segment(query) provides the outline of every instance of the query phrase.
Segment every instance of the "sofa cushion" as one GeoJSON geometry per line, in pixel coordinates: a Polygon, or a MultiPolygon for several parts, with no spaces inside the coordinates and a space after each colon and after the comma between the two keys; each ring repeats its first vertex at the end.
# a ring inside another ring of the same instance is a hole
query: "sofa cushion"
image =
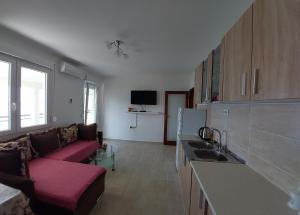
{"type": "Polygon", "coordinates": [[[96,140],[97,138],[97,124],[95,123],[89,125],[79,124],[78,125],[78,139],[83,140],[96,140]]]}
{"type": "Polygon", "coordinates": [[[73,124],[67,127],[63,127],[58,129],[60,138],[60,144],[62,147],[76,141],[77,140],[78,130],[77,125],[75,124],[73,124]]]}
{"type": "Polygon", "coordinates": [[[50,159],[67,161],[74,162],[80,162],[86,159],[87,158],[97,150],[98,146],[97,141],[77,141],[75,142],[49,154],[44,157],[50,159]]]}
{"type": "Polygon", "coordinates": [[[45,133],[31,134],[30,135],[31,143],[33,147],[38,154],[38,155],[42,157],[46,155],[51,152],[55,151],[59,146],[59,142],[58,135],[56,130],[52,130],[45,133]]]}
{"type": "Polygon", "coordinates": [[[29,167],[31,176],[35,183],[35,187],[37,198],[42,201],[65,208],[75,211],[77,203],[80,197],[84,192],[94,181],[98,177],[106,173],[106,170],[102,167],[77,163],[42,158],[38,158],[29,162],[29,167]]]}
{"type": "MultiPolygon", "coordinates": [[[[19,169],[16,169],[17,175],[21,175],[27,177],[29,177],[28,165],[26,157],[27,146],[28,145],[20,142],[6,142],[4,143],[0,143],[0,151],[4,153],[13,153],[9,155],[7,154],[1,154],[8,159],[9,159],[9,162],[13,162],[13,160],[17,158],[16,157],[14,157],[18,155],[18,159],[14,161],[14,166],[19,169]],[[19,162],[20,158],[20,167],[15,163],[19,162]],[[15,151],[19,151],[17,153],[17,155],[15,151]]],[[[4,165],[9,165],[8,160],[5,161],[5,158],[4,160],[4,165]]]]}
{"type": "Polygon", "coordinates": [[[16,142],[20,145],[24,147],[26,147],[26,151],[25,152],[26,158],[28,161],[32,159],[33,156],[32,155],[30,143],[29,139],[27,135],[23,135],[12,139],[10,139],[4,142],[16,142]]]}
{"type": "Polygon", "coordinates": [[[0,150],[0,172],[3,172],[14,175],[21,175],[21,156],[20,151],[16,150],[5,150],[7,151],[0,150]]]}

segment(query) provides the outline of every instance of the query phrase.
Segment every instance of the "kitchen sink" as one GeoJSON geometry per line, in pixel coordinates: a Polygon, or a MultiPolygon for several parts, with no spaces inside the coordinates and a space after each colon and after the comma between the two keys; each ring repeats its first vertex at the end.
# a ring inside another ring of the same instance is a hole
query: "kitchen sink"
{"type": "Polygon", "coordinates": [[[199,159],[208,160],[224,161],[228,161],[227,157],[222,154],[219,153],[215,151],[201,150],[195,150],[194,153],[199,159]]]}
{"type": "Polygon", "coordinates": [[[207,142],[201,141],[202,142],[197,142],[193,141],[195,142],[188,142],[188,145],[194,148],[200,149],[203,150],[210,150],[214,149],[213,145],[207,142]]]}

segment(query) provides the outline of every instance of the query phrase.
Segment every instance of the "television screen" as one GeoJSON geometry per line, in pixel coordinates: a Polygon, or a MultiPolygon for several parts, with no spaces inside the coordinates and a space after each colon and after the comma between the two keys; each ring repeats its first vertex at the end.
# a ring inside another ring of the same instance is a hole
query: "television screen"
{"type": "Polygon", "coordinates": [[[156,105],[157,103],[157,91],[131,91],[131,104],[144,105],[156,105]]]}

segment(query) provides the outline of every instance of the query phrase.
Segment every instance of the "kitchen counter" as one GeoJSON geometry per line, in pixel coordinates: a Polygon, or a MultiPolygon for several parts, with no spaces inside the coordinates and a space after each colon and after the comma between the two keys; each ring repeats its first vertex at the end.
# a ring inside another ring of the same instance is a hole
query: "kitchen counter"
{"type": "Polygon", "coordinates": [[[199,141],[202,139],[198,136],[194,135],[186,135],[182,134],[184,135],[179,135],[180,140],[183,141],[199,141]]]}
{"type": "Polygon", "coordinates": [[[289,196],[257,173],[245,165],[239,164],[211,162],[191,161],[191,165],[209,204],[215,215],[297,215],[297,212],[288,207],[289,196]]]}

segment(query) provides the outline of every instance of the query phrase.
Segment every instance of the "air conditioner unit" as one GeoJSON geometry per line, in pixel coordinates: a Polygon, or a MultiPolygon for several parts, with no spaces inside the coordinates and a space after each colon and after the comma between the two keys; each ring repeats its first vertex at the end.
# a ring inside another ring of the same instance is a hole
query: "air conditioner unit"
{"type": "Polygon", "coordinates": [[[81,70],[74,66],[68,63],[64,62],[65,63],[62,63],[60,70],[60,72],[80,79],[84,79],[85,77],[85,73],[81,71],[81,70]]]}

